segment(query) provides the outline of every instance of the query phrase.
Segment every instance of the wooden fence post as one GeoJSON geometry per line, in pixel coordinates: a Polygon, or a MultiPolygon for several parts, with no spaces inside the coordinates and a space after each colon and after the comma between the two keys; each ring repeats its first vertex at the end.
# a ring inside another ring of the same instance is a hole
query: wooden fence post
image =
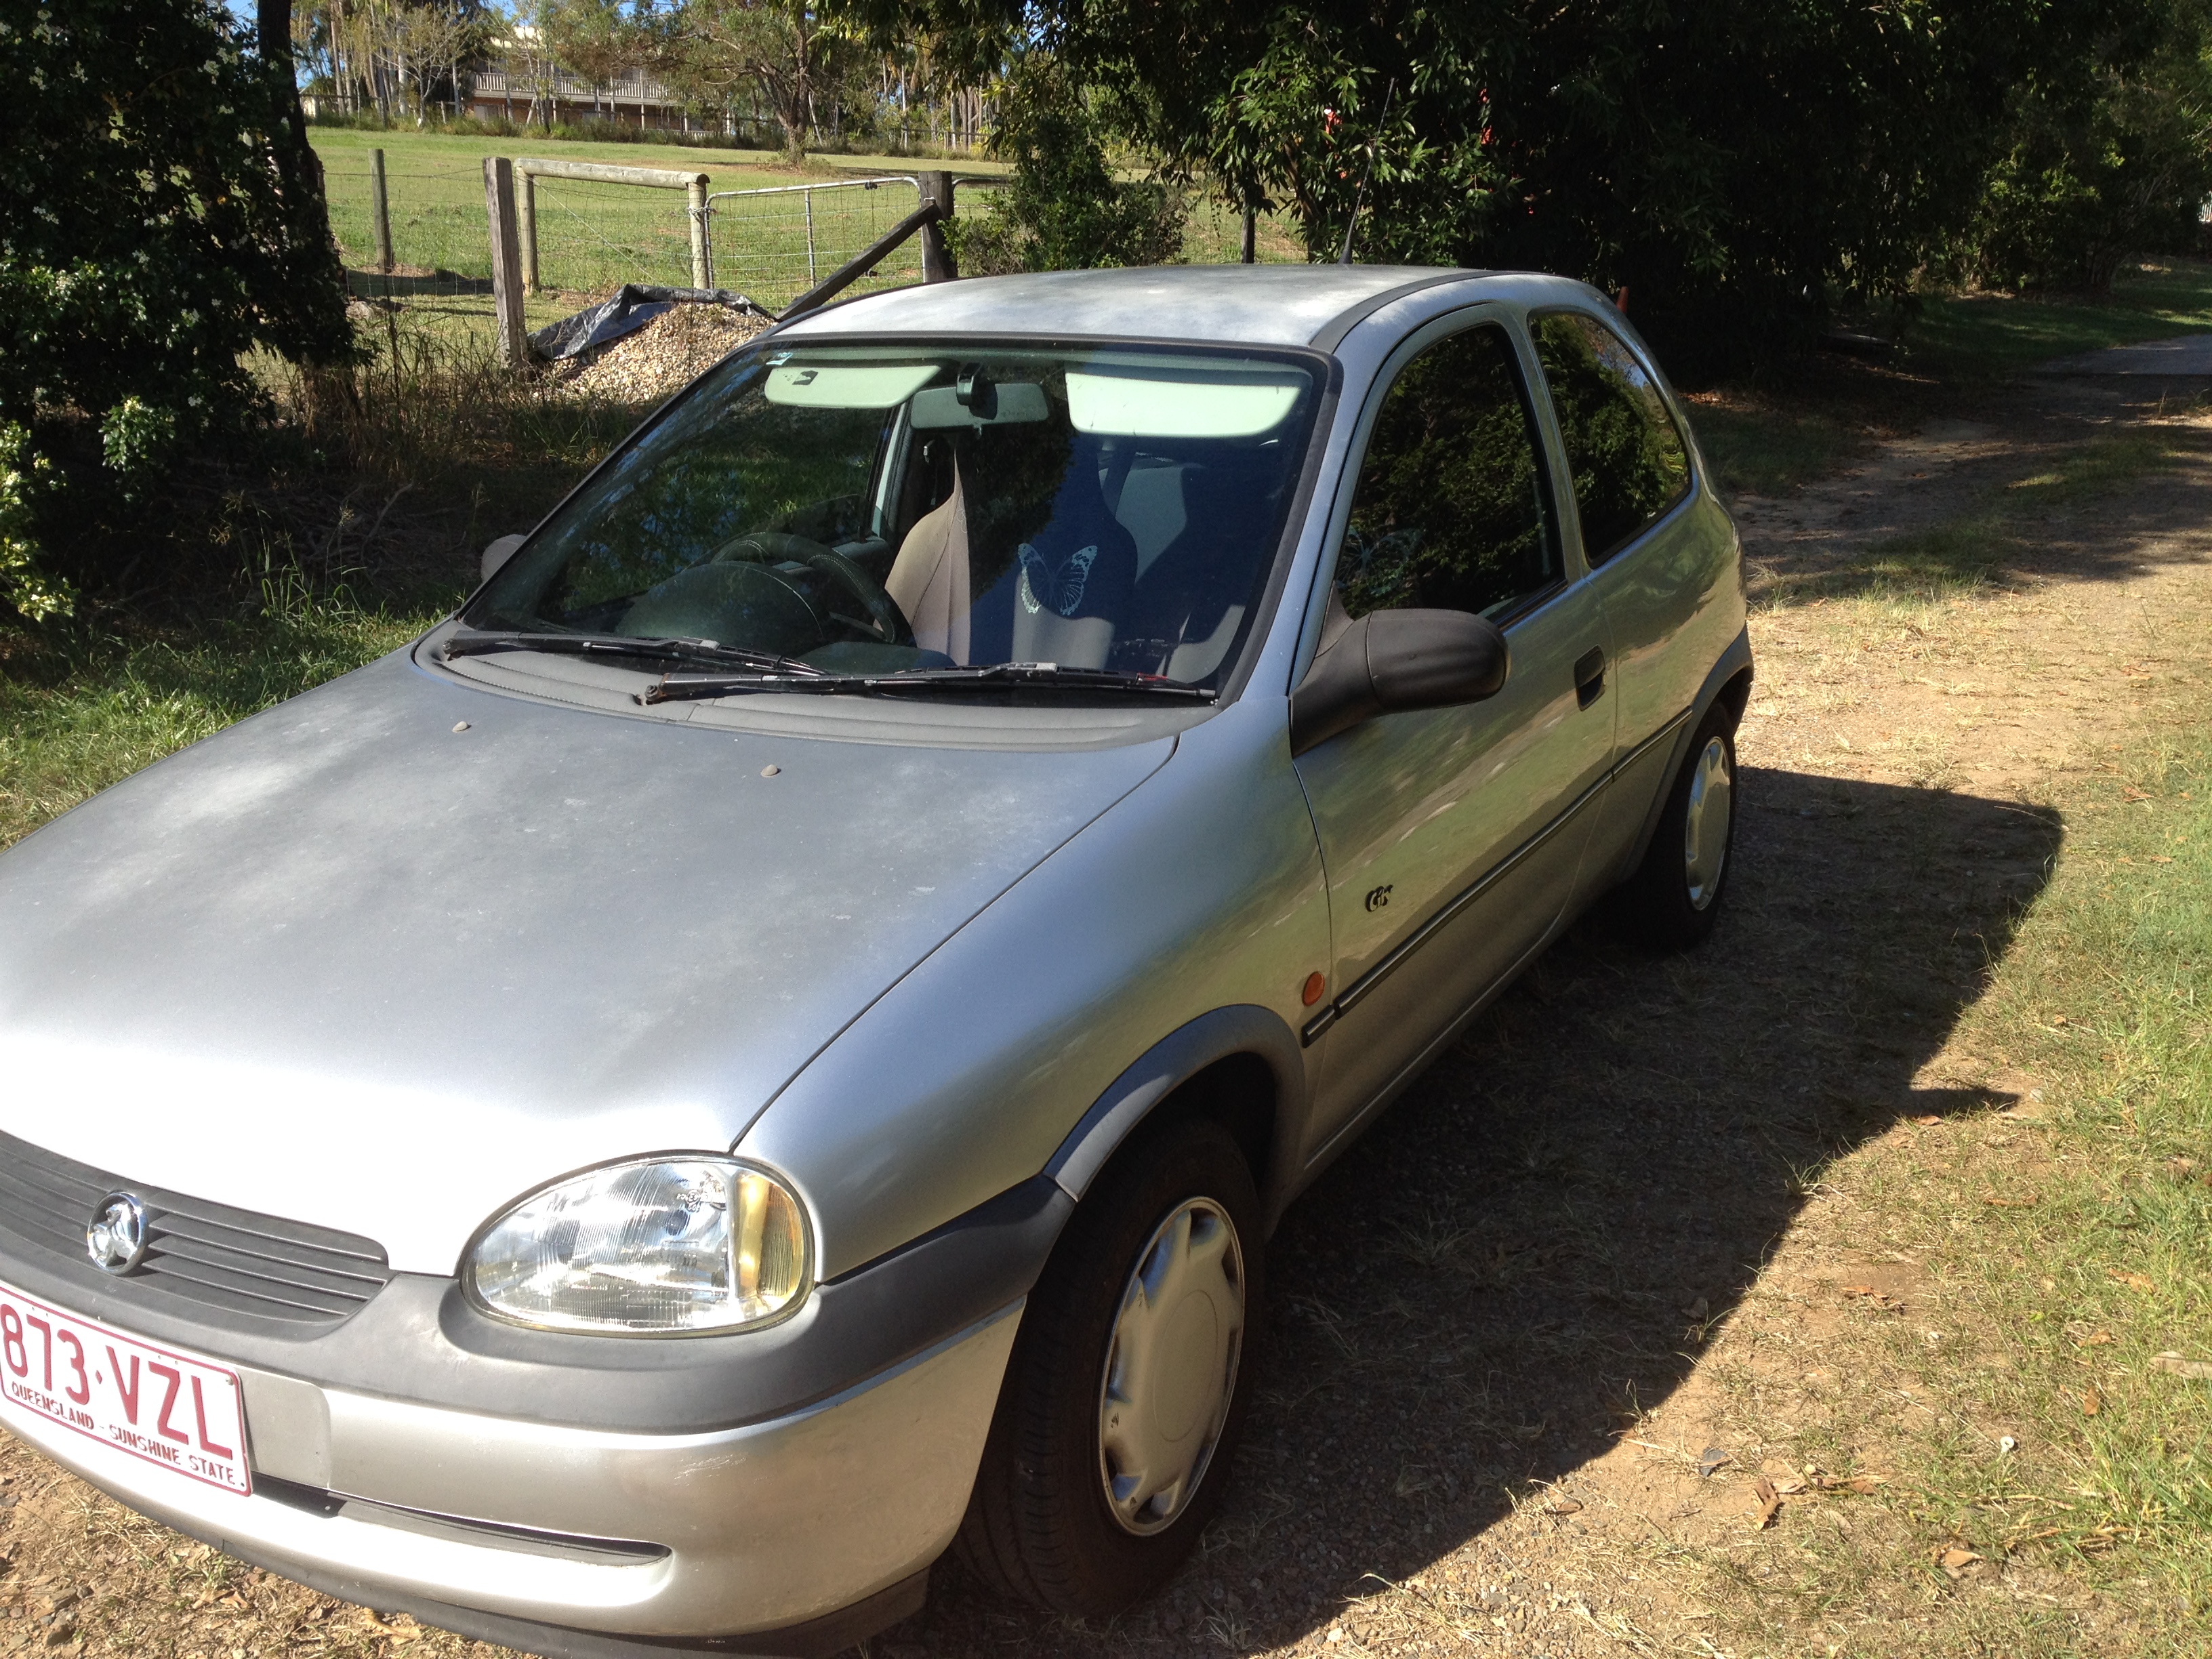
{"type": "Polygon", "coordinates": [[[490,240],[494,292],[500,352],[502,362],[514,368],[527,362],[528,348],[526,332],[513,163],[507,157],[486,157],[483,163],[490,240]]]}
{"type": "Polygon", "coordinates": [[[371,181],[374,232],[380,271],[387,275],[393,270],[395,264],[390,227],[385,151],[380,148],[372,149],[371,181]]]}
{"type": "MultiPolygon", "coordinates": [[[[952,280],[958,276],[956,264],[945,242],[940,222],[925,225],[921,231],[923,282],[934,283],[952,280]]],[[[921,202],[937,204],[945,220],[952,216],[954,191],[953,176],[948,170],[919,173],[917,179],[921,202]]]]}
{"type": "MultiPolygon", "coordinates": [[[[702,290],[713,288],[713,275],[708,238],[708,175],[702,174],[693,177],[687,185],[687,202],[690,222],[693,288],[702,290]]],[[[641,105],[641,125],[644,119],[641,105]]]]}

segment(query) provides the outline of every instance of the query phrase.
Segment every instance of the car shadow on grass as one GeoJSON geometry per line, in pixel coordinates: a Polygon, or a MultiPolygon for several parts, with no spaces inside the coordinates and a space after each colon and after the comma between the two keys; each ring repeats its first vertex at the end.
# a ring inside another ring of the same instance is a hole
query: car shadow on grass
{"type": "Polygon", "coordinates": [[[2046,878],[2063,833],[2057,813],[1941,791],[1747,769],[1729,908],[1707,945],[1681,958],[1656,957],[1623,941],[1601,912],[1571,931],[1292,1208],[1270,1249],[1270,1318],[1255,1407],[1206,1547],[1165,1594],[1099,1630],[997,1602],[949,1559],[938,1571],[929,1607],[875,1644],[893,1654],[1185,1651],[1229,1638],[1237,1651],[1288,1644],[1323,1628],[1345,1601],[1419,1571],[1506,1517],[1516,1493],[1571,1475],[1686,1381],[1711,1332],[1745,1295],[1825,1163],[1905,1118],[1991,1109],[2008,1097],[1918,1075],[1981,989],[2046,878]]]}

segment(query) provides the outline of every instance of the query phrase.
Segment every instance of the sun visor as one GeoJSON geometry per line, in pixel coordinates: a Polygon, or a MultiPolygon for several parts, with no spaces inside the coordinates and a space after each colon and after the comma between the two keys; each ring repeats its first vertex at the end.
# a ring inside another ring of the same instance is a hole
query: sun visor
{"type": "Polygon", "coordinates": [[[885,364],[791,363],[770,368],[764,385],[764,394],[770,404],[803,407],[853,410],[887,409],[901,403],[941,371],[937,365],[927,363],[885,364]]]}
{"type": "Polygon", "coordinates": [[[1304,374],[1218,376],[1180,375],[1152,370],[1139,373],[1070,372],[1066,376],[1071,423],[1079,431],[1103,435],[1176,438],[1243,438],[1260,435],[1279,425],[1291,413],[1308,380],[1304,374]]]}

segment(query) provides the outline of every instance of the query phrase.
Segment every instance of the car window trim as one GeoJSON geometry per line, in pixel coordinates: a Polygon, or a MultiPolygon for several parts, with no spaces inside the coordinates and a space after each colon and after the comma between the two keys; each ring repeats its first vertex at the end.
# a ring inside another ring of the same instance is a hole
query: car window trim
{"type": "MultiPolygon", "coordinates": [[[[994,348],[1167,349],[1228,358],[1272,358],[1288,361],[1315,372],[1320,389],[1285,521],[1267,574],[1228,653],[1231,665],[1212,706],[1218,711],[1234,703],[1249,682],[1288,580],[1288,573],[1317,485],[1344,380],[1343,364],[1335,356],[1309,345],[1254,343],[1170,337],[927,330],[839,331],[816,337],[779,335],[772,326],[718,360],[665,399],[579,479],[526,532],[511,562],[551,520],[647,436],[708,379],[742,356],[789,348],[792,341],[831,348],[916,345],[927,349],[969,342],[994,348]]],[[[490,580],[487,576],[469,592],[453,615],[465,615],[490,580]]]]}
{"type": "Polygon", "coordinates": [[[1646,349],[1589,307],[1554,302],[1530,309],[1524,314],[1529,343],[1543,386],[1547,411],[1560,440],[1562,464],[1567,470],[1567,494],[1573,505],[1577,541],[1581,544],[1586,567],[1593,572],[1653,533],[1688,503],[1703,483],[1697,447],[1662,375],[1646,349]],[[1593,551],[1583,532],[1579,501],[1573,490],[1573,459],[1565,452],[1565,435],[1536,337],[1536,325],[1545,318],[1557,314],[1589,318],[1626,348],[1658,393],[1662,405],[1685,455],[1688,477],[1684,488],[1665,507],[1601,553],[1593,551]]]}
{"type": "Polygon", "coordinates": [[[1552,526],[1561,569],[1552,583],[1520,598],[1503,617],[1494,619],[1502,628],[1534,612],[1581,579],[1572,568],[1547,422],[1551,412],[1548,397],[1539,405],[1528,380],[1534,358],[1522,311],[1507,298],[1490,295],[1424,319],[1392,346],[1370,384],[1340,468],[1297,647],[1293,652],[1286,692],[1302,681],[1317,652],[1321,611],[1324,610],[1355,501],[1359,473],[1382,401],[1407,363],[1431,346],[1457,333],[1486,325],[1501,327],[1506,334],[1522,390],[1540,477],[1552,509],[1552,526]],[[1518,320],[1529,351],[1525,356],[1512,325],[1518,320]]]}

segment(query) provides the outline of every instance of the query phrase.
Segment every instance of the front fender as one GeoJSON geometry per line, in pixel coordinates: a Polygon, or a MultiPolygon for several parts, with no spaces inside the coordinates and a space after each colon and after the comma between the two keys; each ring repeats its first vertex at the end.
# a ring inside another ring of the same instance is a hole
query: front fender
{"type": "MultiPolygon", "coordinates": [[[[970,921],[851,1024],[755,1118],[734,1148],[790,1176],[813,1214],[821,1277],[827,1280],[926,1234],[1048,1168],[1081,1183],[1173,1078],[1139,1060],[1206,1015],[1249,1008],[1287,1031],[1297,1018],[1303,981],[1328,963],[1328,902],[1316,840],[1287,750],[1287,698],[1247,696],[1182,735],[1168,763],[970,921]]],[[[1312,1053],[1280,1054],[1293,1106],[1305,1100],[1312,1053]]],[[[1301,1112],[1279,1112],[1279,1134],[1303,1132],[1301,1112]]]]}

